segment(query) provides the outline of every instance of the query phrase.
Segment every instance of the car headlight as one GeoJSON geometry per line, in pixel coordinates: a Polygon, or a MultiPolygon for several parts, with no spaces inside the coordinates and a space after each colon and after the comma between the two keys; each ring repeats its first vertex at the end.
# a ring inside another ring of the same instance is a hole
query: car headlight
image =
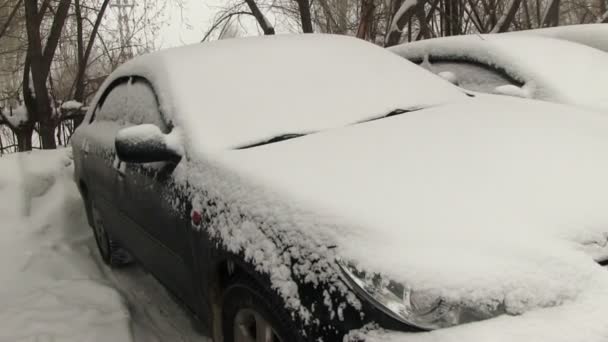
{"type": "Polygon", "coordinates": [[[387,279],[378,274],[368,274],[357,269],[354,265],[349,263],[339,262],[344,277],[352,290],[386,314],[407,325],[426,330],[432,330],[491,318],[504,313],[504,305],[500,304],[492,307],[471,307],[449,302],[432,291],[417,291],[405,285],[387,279]]]}

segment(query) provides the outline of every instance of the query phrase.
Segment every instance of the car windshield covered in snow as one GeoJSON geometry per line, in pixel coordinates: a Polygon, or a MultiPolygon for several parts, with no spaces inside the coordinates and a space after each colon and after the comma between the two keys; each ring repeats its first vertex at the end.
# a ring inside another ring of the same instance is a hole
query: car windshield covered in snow
{"type": "Polygon", "coordinates": [[[387,114],[396,109],[431,106],[467,97],[462,91],[411,63],[389,53],[383,49],[356,39],[339,36],[279,36],[263,39],[253,37],[234,41],[227,40],[167,50],[141,57],[121,67],[107,82],[122,76],[138,75],[147,78],[158,87],[157,91],[161,108],[168,119],[182,121],[180,126],[192,132],[198,147],[212,150],[236,148],[259,143],[287,134],[303,134],[346,125],[387,114]]]}
{"type": "Polygon", "coordinates": [[[391,51],[407,59],[415,62],[437,74],[451,72],[451,81],[466,89],[478,91],[538,99],[581,106],[588,108],[604,110],[608,109],[608,100],[605,89],[608,82],[608,54],[594,48],[564,40],[520,34],[515,35],[506,34],[502,35],[469,35],[432,39],[404,44],[390,48],[391,51]]]}

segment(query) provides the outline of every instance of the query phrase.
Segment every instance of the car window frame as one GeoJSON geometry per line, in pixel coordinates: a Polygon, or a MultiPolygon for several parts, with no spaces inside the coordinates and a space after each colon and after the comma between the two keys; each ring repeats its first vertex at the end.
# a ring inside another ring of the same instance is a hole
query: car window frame
{"type": "Polygon", "coordinates": [[[137,82],[142,82],[148,86],[152,92],[153,95],[156,102],[161,121],[167,129],[167,133],[171,131],[174,128],[171,120],[168,120],[165,114],[160,105],[159,98],[154,87],[152,83],[144,77],[135,75],[127,76],[120,77],[111,82],[106,88],[95,105],[95,107],[89,120],[87,124],[91,124],[96,121],[96,116],[97,112],[103,105],[106,99],[112,91],[114,91],[116,87],[125,84],[137,82]]]}
{"type": "MultiPolygon", "coordinates": [[[[484,69],[490,72],[496,73],[498,75],[508,81],[513,85],[521,87],[525,86],[525,82],[517,79],[504,68],[497,66],[492,66],[482,62],[470,58],[453,56],[453,57],[446,56],[438,57],[432,55],[428,55],[428,59],[426,59],[431,66],[435,63],[457,63],[473,65],[484,69]]],[[[426,60],[422,58],[411,59],[411,61],[421,66],[426,60]]]]}

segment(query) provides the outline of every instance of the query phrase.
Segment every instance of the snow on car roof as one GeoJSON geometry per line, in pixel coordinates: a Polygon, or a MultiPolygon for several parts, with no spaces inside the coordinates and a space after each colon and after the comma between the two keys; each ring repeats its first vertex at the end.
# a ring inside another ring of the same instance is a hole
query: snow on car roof
{"type": "Polygon", "coordinates": [[[438,38],[404,44],[390,48],[392,52],[411,60],[423,60],[425,56],[430,56],[431,60],[465,60],[486,65],[505,72],[511,77],[525,84],[534,98],[604,110],[608,108],[608,97],[605,90],[608,83],[608,54],[593,48],[563,40],[527,35],[467,35],[462,36],[438,38]]]}
{"type": "Polygon", "coordinates": [[[513,35],[517,34],[536,35],[556,38],[578,43],[608,52],[608,24],[599,24],[570,25],[547,28],[529,30],[510,32],[505,34],[513,35]]]}
{"type": "Polygon", "coordinates": [[[133,75],[145,76],[155,87],[163,110],[196,136],[196,146],[207,150],[225,149],[256,142],[286,133],[304,133],[347,124],[388,113],[394,109],[436,105],[466,96],[460,90],[406,61],[362,40],[342,36],[322,35],[281,35],[270,37],[256,37],[218,41],[171,49],[136,58],[113,73],[106,84],[119,77],[133,75]]]}

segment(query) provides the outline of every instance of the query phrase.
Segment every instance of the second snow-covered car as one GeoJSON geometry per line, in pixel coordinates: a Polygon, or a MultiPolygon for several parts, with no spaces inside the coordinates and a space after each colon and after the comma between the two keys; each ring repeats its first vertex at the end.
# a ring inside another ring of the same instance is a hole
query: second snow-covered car
{"type": "Polygon", "coordinates": [[[168,50],[136,58],[115,71],[104,83],[72,141],[76,177],[103,260],[115,267],[136,259],[207,325],[215,341],[459,341],[560,341],[602,341],[608,334],[608,273],[595,262],[606,259],[608,184],[608,119],[598,114],[560,105],[497,96],[471,97],[449,83],[386,50],[353,38],[317,35],[301,35],[228,40],[168,50]]]}
{"type": "Polygon", "coordinates": [[[564,40],[524,34],[487,34],[485,35],[469,35],[437,38],[403,44],[389,48],[389,50],[431,71],[468,90],[535,99],[579,106],[590,109],[608,111],[608,96],[605,88],[608,83],[608,54],[595,48],[564,40]]]}
{"type": "Polygon", "coordinates": [[[598,49],[608,53],[608,23],[598,23],[594,24],[570,25],[545,28],[517,31],[504,33],[506,35],[531,35],[555,38],[577,43],[598,49]]]}

